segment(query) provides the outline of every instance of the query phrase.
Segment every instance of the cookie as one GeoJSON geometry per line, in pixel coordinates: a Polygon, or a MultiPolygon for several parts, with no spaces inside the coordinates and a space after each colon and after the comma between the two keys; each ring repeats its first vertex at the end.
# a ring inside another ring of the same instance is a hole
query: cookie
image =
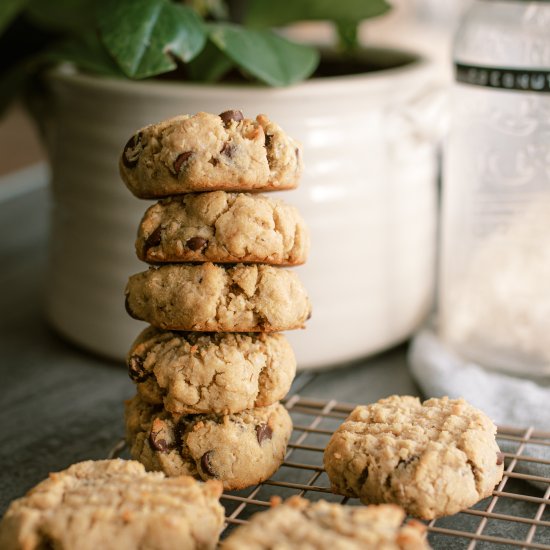
{"type": "Polygon", "coordinates": [[[209,261],[221,263],[258,262],[274,265],[298,265],[305,262],[309,248],[309,236],[305,225],[297,209],[281,201],[258,194],[217,192],[189,194],[162,200],[148,209],[141,222],[136,243],[136,253],[141,260],[152,263],[171,262],[202,262],[209,261]]]}
{"type": "Polygon", "coordinates": [[[280,334],[171,332],[149,327],[140,334],[129,351],[127,362],[130,377],[136,382],[139,395],[146,402],[156,405],[163,405],[168,412],[176,414],[189,413],[233,413],[256,407],[266,406],[277,402],[287,394],[295,374],[296,363],[292,348],[284,336],[280,334]]]}
{"type": "Polygon", "coordinates": [[[161,407],[156,407],[143,401],[138,395],[126,402],[126,434],[132,457],[144,464],[148,470],[160,470],[171,476],[186,474],[199,478],[220,480],[226,490],[240,489],[257,484],[267,479],[277,470],[284,460],[287,443],[292,431],[292,422],[286,409],[278,403],[270,406],[248,410],[229,415],[171,415],[161,407]]]}
{"type": "Polygon", "coordinates": [[[280,127],[263,115],[258,115],[255,121],[244,117],[241,111],[233,110],[218,115],[201,112],[193,116],[183,115],[145,127],[132,136],[125,146],[119,161],[120,175],[132,193],[139,198],[157,198],[198,191],[226,190],[237,191],[281,190],[295,188],[302,172],[301,149],[299,144],[285,134],[280,127]]]}
{"type": "Polygon", "coordinates": [[[221,482],[200,483],[188,476],[167,479],[161,472],[147,473],[139,462],[116,459],[79,462],[60,472],[54,473],[29,491],[27,495],[11,503],[0,524],[0,548],[7,550],[41,550],[57,548],[68,550],[133,550],[138,548],[173,549],[185,548],[206,550],[215,548],[224,522],[224,510],[219,501],[222,490],[221,482]]]}
{"type": "Polygon", "coordinates": [[[429,399],[422,404],[418,398],[409,396],[391,396],[374,404],[357,407],[333,435],[325,450],[324,465],[335,492],[350,496],[358,496],[363,503],[398,503],[410,514],[425,519],[453,514],[472,505],[491,494],[494,487],[503,476],[503,458],[495,439],[496,427],[486,415],[462,399],[429,399]]]}
{"type": "Polygon", "coordinates": [[[126,307],[131,316],[163,329],[191,331],[264,332],[279,331],[302,328],[310,313],[310,303],[303,286],[294,272],[266,265],[241,265],[224,267],[210,263],[196,264],[171,264],[151,268],[147,271],[131,276],[126,289],[126,307]]]}
{"type": "Polygon", "coordinates": [[[267,550],[275,548],[283,550],[380,550],[424,550],[429,549],[425,536],[426,528],[422,523],[413,520],[403,525],[405,513],[400,507],[393,505],[384,505],[364,507],[347,506],[321,501],[313,503],[298,496],[294,496],[266,511],[255,514],[248,524],[239,527],[221,544],[222,550],[267,550]]]}

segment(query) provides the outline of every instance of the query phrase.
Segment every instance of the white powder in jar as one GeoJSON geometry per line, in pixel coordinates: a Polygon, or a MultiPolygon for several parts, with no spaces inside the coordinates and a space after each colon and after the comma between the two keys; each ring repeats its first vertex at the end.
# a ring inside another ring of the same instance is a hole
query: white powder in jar
{"type": "Polygon", "coordinates": [[[448,301],[442,309],[441,328],[443,338],[468,358],[479,361],[486,366],[517,371],[541,371],[550,369],[550,203],[549,199],[535,203],[513,218],[505,229],[496,231],[479,242],[463,275],[450,281],[444,299],[448,301]]]}

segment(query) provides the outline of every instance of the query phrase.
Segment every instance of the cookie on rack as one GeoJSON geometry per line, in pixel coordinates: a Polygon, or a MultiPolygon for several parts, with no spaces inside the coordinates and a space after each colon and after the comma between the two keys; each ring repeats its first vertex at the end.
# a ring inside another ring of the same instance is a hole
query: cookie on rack
{"type": "Polygon", "coordinates": [[[222,550],[268,550],[273,548],[291,550],[377,550],[382,548],[386,550],[426,550],[430,548],[426,540],[426,527],[415,519],[405,524],[405,511],[396,505],[362,506],[348,506],[322,501],[314,502],[295,496],[280,504],[276,503],[271,509],[255,514],[248,524],[239,527],[221,544],[222,550]]]}
{"type": "Polygon", "coordinates": [[[130,315],[159,328],[186,331],[265,332],[281,331],[302,328],[311,311],[310,303],[305,290],[297,275],[291,271],[262,264],[227,266],[217,265],[209,262],[200,264],[171,264],[154,267],[130,277],[126,290],[126,306],[130,315]]]}
{"type": "Polygon", "coordinates": [[[296,363],[293,351],[286,338],[280,333],[212,333],[163,331],[149,326],[138,337],[130,349],[127,360],[129,375],[137,385],[138,393],[144,401],[154,405],[163,405],[167,411],[174,414],[193,413],[233,413],[256,407],[271,405],[284,397],[289,390],[296,371],[296,363]]]}
{"type": "Polygon", "coordinates": [[[334,491],[348,496],[359,497],[363,503],[395,503],[403,506],[408,514],[425,519],[453,514],[472,505],[491,494],[494,487],[503,477],[503,457],[495,440],[496,426],[485,414],[462,399],[434,398],[421,403],[417,397],[395,395],[370,405],[356,407],[334,434],[325,449],[324,464],[334,491]]]}
{"type": "Polygon", "coordinates": [[[223,190],[240,191],[262,191],[291,189],[296,187],[302,171],[300,145],[290,137],[276,124],[263,115],[258,115],[255,120],[245,118],[240,110],[229,110],[218,115],[202,112],[193,116],[183,115],[143,128],[130,138],[123,150],[119,164],[121,178],[133,194],[141,198],[157,198],[199,191],[223,190]]]}
{"type": "Polygon", "coordinates": [[[264,263],[274,265],[298,265],[305,262],[309,248],[309,235],[304,222],[297,209],[280,200],[257,194],[216,191],[207,193],[196,193],[163,199],[149,208],[146,212],[139,227],[136,248],[137,255],[141,260],[151,263],[175,262],[264,263]]]}
{"type": "Polygon", "coordinates": [[[148,470],[160,470],[171,476],[186,474],[206,480],[218,479],[226,490],[241,489],[261,482],[269,478],[282,464],[286,451],[286,447],[292,431],[292,422],[286,409],[279,403],[264,407],[252,409],[229,415],[204,414],[194,415],[171,415],[161,407],[151,405],[143,401],[138,395],[126,402],[126,434],[132,457],[144,464],[148,470]]]}
{"type": "Polygon", "coordinates": [[[221,483],[214,481],[201,483],[187,476],[168,478],[161,472],[147,473],[139,462],[116,459],[76,463],[63,471],[54,473],[29,491],[27,495],[11,503],[0,524],[0,548],[7,550],[40,550],[48,548],[62,548],[66,550],[133,550],[137,548],[182,548],[206,550],[215,548],[224,522],[224,510],[219,501],[222,490],[221,483]]]}

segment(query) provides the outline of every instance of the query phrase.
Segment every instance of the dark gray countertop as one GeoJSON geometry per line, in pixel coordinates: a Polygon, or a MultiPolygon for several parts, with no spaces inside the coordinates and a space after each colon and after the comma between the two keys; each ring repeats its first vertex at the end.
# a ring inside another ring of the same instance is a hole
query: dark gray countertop
{"type": "MultiPolygon", "coordinates": [[[[123,400],[131,396],[134,390],[122,365],[87,354],[61,339],[48,327],[42,313],[43,282],[47,259],[47,232],[48,196],[45,187],[3,200],[0,204],[0,305],[0,329],[2,353],[0,362],[1,404],[2,425],[0,455],[0,513],[13,498],[20,496],[51,471],[62,469],[74,462],[92,458],[104,458],[123,433],[123,400]]],[[[319,372],[306,372],[297,377],[292,391],[317,399],[331,399],[351,403],[368,403],[393,393],[418,394],[418,389],[409,375],[406,365],[406,348],[402,346],[378,356],[336,369],[319,372]]],[[[448,538],[446,543],[437,544],[441,548],[465,548],[465,542],[450,543],[448,538]]],[[[507,524],[496,530],[501,533],[516,528],[516,524],[507,524]]],[[[527,490],[536,495],[542,494],[529,486],[527,490]]]]}

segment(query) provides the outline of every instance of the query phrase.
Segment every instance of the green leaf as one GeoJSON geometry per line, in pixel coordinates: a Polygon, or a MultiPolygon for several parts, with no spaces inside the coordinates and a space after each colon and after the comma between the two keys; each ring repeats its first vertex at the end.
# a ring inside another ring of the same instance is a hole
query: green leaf
{"type": "Polygon", "coordinates": [[[220,80],[235,64],[216,46],[209,40],[204,48],[199,55],[187,64],[186,68],[192,81],[207,82],[215,82],[220,80]]]}
{"type": "Polygon", "coordinates": [[[203,48],[206,40],[206,32],[202,20],[192,9],[184,5],[172,3],[167,0],[107,0],[101,3],[98,18],[101,35],[104,44],[126,75],[133,78],[143,78],[170,71],[177,66],[172,56],[187,62],[194,58],[203,48]]]}
{"type": "Polygon", "coordinates": [[[214,44],[240,67],[261,81],[272,86],[286,86],[306,78],[312,74],[319,61],[319,54],[314,48],[294,43],[285,39],[269,30],[251,30],[228,24],[211,24],[210,29],[210,38],[214,44]]]}
{"type": "Polygon", "coordinates": [[[44,60],[51,62],[61,62],[68,61],[73,63],[80,69],[97,74],[119,77],[125,76],[119,67],[110,56],[105,48],[98,38],[96,34],[91,31],[76,38],[67,40],[59,43],[51,47],[48,51],[44,53],[44,60]]]}
{"type": "Polygon", "coordinates": [[[245,18],[245,24],[252,27],[266,27],[279,26],[298,21],[307,20],[358,21],[383,14],[389,10],[390,6],[386,0],[295,0],[286,3],[282,10],[280,3],[272,0],[249,0],[247,12],[245,18]]]}
{"type": "Polygon", "coordinates": [[[28,0],[1,0],[0,5],[0,32],[2,32],[17,15],[22,11],[24,7],[28,0]]]}
{"type": "Polygon", "coordinates": [[[25,13],[28,15],[29,19],[41,27],[57,31],[64,31],[75,34],[82,30],[90,29],[95,20],[95,0],[30,0],[25,13]]]}

